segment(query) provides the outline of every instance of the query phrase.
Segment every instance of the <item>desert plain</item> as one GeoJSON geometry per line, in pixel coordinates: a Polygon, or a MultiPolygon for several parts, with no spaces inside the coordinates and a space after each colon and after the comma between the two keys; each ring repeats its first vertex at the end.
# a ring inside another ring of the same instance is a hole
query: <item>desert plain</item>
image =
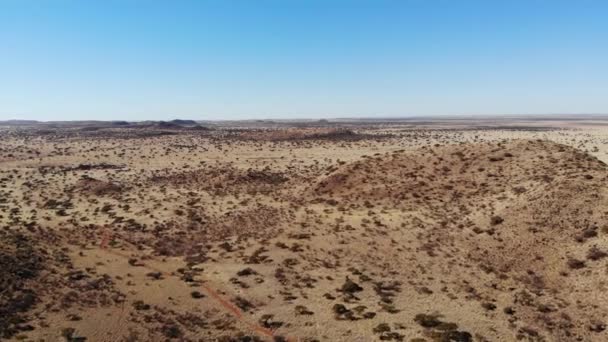
{"type": "Polygon", "coordinates": [[[0,340],[47,341],[430,341],[608,341],[608,117],[515,117],[435,118],[370,120],[246,121],[195,122],[183,119],[165,122],[0,122],[0,340]]]}

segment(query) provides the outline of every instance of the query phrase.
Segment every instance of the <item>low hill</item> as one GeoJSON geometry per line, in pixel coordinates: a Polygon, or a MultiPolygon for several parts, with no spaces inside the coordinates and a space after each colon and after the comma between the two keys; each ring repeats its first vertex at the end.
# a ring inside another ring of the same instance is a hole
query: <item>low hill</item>
{"type": "Polygon", "coordinates": [[[513,329],[513,337],[535,340],[590,340],[607,326],[601,321],[607,307],[596,304],[608,301],[608,295],[599,290],[605,286],[608,226],[607,170],[604,163],[573,148],[545,141],[515,141],[504,143],[456,145],[380,155],[341,166],[322,177],[310,191],[312,196],[345,208],[367,208],[372,212],[378,211],[401,222],[401,227],[375,222],[376,234],[388,236],[398,248],[390,263],[409,260],[399,265],[402,279],[412,285],[423,284],[429,294],[409,297],[409,309],[415,303],[426,302],[424,314],[457,312],[468,302],[479,302],[479,312],[468,312],[465,319],[478,332],[498,331],[497,336],[508,336],[508,331],[513,329]]]}

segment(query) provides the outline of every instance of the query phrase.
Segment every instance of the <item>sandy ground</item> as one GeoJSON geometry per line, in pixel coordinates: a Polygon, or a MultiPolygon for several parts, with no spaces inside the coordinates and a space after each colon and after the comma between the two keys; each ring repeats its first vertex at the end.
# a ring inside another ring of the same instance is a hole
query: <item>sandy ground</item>
{"type": "Polygon", "coordinates": [[[246,122],[208,130],[193,130],[180,127],[137,127],[7,126],[0,128],[0,337],[13,340],[76,341],[488,341],[607,341],[608,192],[608,121],[549,121],[456,122],[347,124],[307,127],[247,127],[246,122]]]}

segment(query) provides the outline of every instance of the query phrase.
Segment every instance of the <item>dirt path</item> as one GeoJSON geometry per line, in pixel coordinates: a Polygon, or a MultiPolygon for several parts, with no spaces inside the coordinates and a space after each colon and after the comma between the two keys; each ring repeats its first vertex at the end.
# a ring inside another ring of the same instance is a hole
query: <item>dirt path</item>
{"type": "MultiPolygon", "coordinates": [[[[239,308],[228,300],[222,297],[213,287],[206,283],[200,284],[207,293],[220,307],[261,337],[268,337],[272,338],[279,336],[273,330],[265,328],[257,324],[250,321],[244,316],[244,312],[239,308]]],[[[131,257],[125,253],[120,252],[109,247],[109,243],[113,238],[113,234],[107,229],[102,232],[101,240],[99,246],[110,254],[127,260],[131,257]]],[[[139,267],[164,275],[175,276],[175,275],[166,272],[159,268],[145,264],[139,267]]],[[[288,342],[296,342],[298,340],[291,337],[283,336],[288,342]]]]}

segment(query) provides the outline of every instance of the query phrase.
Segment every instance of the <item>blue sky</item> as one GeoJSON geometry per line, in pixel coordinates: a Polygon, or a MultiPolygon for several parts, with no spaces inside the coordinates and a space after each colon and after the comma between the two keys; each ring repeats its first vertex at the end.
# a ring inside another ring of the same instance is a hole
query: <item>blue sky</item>
{"type": "Polygon", "coordinates": [[[0,0],[0,119],[74,120],[79,119],[121,120],[292,118],[413,116],[418,115],[582,113],[608,113],[608,2],[583,0],[469,1],[444,0],[358,1],[275,0],[161,1],[0,0]]]}

